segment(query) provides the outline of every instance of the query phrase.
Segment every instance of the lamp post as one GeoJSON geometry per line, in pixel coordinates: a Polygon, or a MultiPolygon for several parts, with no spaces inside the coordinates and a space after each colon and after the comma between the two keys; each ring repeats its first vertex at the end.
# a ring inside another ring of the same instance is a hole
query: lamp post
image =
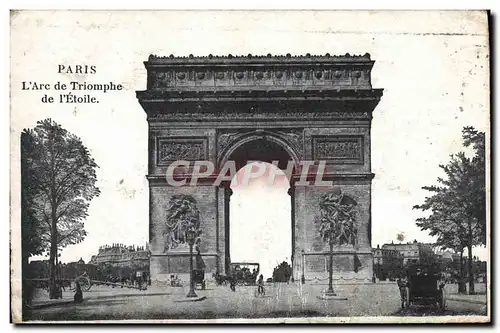
{"type": "Polygon", "coordinates": [[[329,242],[330,249],[329,258],[329,265],[330,263],[329,272],[329,285],[328,290],[325,294],[328,296],[337,296],[334,292],[332,284],[333,276],[333,234],[331,230],[333,230],[333,223],[331,222],[330,233],[329,242]]]}
{"type": "Polygon", "coordinates": [[[193,269],[193,246],[195,242],[195,238],[196,234],[194,230],[187,230],[186,233],[186,239],[189,245],[190,251],[190,288],[189,292],[186,297],[190,298],[197,297],[198,297],[194,290],[193,269]]]}
{"type": "Polygon", "coordinates": [[[301,283],[304,284],[305,284],[305,251],[303,250],[301,251],[302,257],[302,266],[301,283]]]}

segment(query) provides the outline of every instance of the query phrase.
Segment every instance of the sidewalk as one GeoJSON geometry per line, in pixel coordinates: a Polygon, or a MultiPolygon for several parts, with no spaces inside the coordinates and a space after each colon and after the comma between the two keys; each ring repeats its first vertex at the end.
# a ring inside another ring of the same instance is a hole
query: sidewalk
{"type": "Polygon", "coordinates": [[[487,303],[487,295],[483,294],[470,295],[464,294],[452,294],[447,297],[447,300],[454,301],[476,304],[482,304],[486,305],[487,303]]]}
{"type": "MultiPolygon", "coordinates": [[[[100,299],[120,297],[148,296],[165,295],[169,295],[170,293],[166,291],[166,288],[161,288],[149,286],[147,290],[143,290],[124,288],[115,288],[100,286],[93,286],[90,290],[83,293],[84,302],[91,299],[100,299]]],[[[47,290],[38,289],[35,294],[32,301],[32,309],[39,309],[54,306],[73,304],[74,300],[74,291],[63,291],[62,295],[62,299],[50,299],[47,290]]]]}
{"type": "MultiPolygon", "coordinates": [[[[486,285],[483,283],[475,283],[474,288],[477,294],[470,295],[468,294],[458,294],[458,288],[457,284],[446,284],[446,290],[447,294],[446,296],[447,300],[462,302],[474,304],[483,304],[483,305],[487,304],[486,285]]],[[[468,285],[466,285],[468,291],[468,285]]]]}

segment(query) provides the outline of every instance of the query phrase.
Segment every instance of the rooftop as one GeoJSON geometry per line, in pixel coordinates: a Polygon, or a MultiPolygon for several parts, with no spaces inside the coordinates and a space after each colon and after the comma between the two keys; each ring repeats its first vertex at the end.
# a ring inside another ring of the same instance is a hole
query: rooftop
{"type": "Polygon", "coordinates": [[[230,63],[240,63],[285,62],[289,63],[300,62],[346,62],[371,61],[370,54],[366,53],[363,55],[352,55],[348,53],[341,55],[330,55],[330,53],[326,53],[325,55],[312,55],[308,53],[305,55],[292,55],[289,53],[285,55],[274,55],[270,54],[264,55],[254,55],[250,54],[246,55],[234,55],[230,54],[226,55],[214,55],[210,54],[207,56],[195,56],[191,54],[188,56],[175,56],[172,54],[168,56],[164,56],[150,55],[148,59],[148,63],[204,63],[211,62],[215,63],[219,62],[230,63]]]}

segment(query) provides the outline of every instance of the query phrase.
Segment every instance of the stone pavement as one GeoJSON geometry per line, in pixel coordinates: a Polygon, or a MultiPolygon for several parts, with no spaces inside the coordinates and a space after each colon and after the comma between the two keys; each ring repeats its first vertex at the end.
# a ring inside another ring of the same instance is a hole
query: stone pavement
{"type": "MultiPolygon", "coordinates": [[[[486,292],[486,284],[482,283],[475,283],[474,288],[475,292],[481,294],[485,294],[486,292]]],[[[456,284],[447,284],[446,287],[448,294],[458,294],[458,285],[456,284]]],[[[468,291],[468,283],[466,286],[468,291]]]]}
{"type": "MultiPolygon", "coordinates": [[[[85,303],[50,307],[33,310],[31,320],[77,321],[98,320],[110,320],[185,319],[262,318],[323,317],[402,316],[421,316],[419,312],[401,311],[400,306],[399,292],[396,284],[336,285],[334,289],[338,296],[347,300],[322,300],[318,298],[328,285],[288,284],[266,284],[266,295],[262,297],[255,297],[256,287],[237,287],[236,292],[232,292],[228,286],[217,286],[210,284],[205,291],[196,290],[200,300],[196,302],[185,302],[188,287],[177,288],[167,287],[152,288],[145,292],[127,292],[120,289],[95,291],[84,294],[85,303]]],[[[486,315],[486,305],[473,304],[460,302],[449,302],[449,308],[444,315],[486,315]]],[[[426,315],[434,315],[431,309],[426,315]]]]}
{"type": "MultiPolygon", "coordinates": [[[[458,287],[456,284],[448,285],[446,287],[447,296],[447,300],[455,301],[464,302],[475,304],[487,304],[486,284],[482,283],[476,283],[474,287],[476,294],[471,295],[467,294],[458,294],[458,287]]],[[[468,290],[468,284],[467,287],[468,290]]]]}
{"type": "Polygon", "coordinates": [[[476,304],[487,304],[487,295],[485,294],[476,294],[472,295],[462,294],[452,294],[447,297],[447,300],[464,302],[476,304]]]}
{"type": "Polygon", "coordinates": [[[347,285],[335,286],[336,293],[340,296],[344,296],[348,300],[320,300],[316,297],[327,289],[327,285],[312,285],[290,284],[266,284],[266,295],[261,297],[255,297],[256,286],[236,286],[236,292],[232,292],[228,286],[221,286],[209,285],[206,290],[196,290],[198,296],[207,298],[198,302],[183,302],[188,291],[187,287],[176,288],[168,287],[163,287],[163,294],[155,293],[153,288],[148,292],[139,293],[135,295],[115,290],[115,295],[109,297],[105,291],[83,294],[86,299],[83,304],[75,304],[36,309],[31,317],[36,320],[91,320],[114,319],[154,319],[233,318],[252,318],[310,316],[337,316],[360,315],[371,313],[376,316],[387,315],[397,310],[399,306],[399,296],[396,285],[386,285],[382,288],[371,285],[347,285]]]}
{"type": "MultiPolygon", "coordinates": [[[[149,287],[145,290],[141,290],[129,288],[122,288],[116,287],[114,288],[106,286],[92,286],[89,291],[83,292],[84,300],[109,298],[118,297],[145,296],[162,295],[167,294],[164,287],[147,286],[149,287]]],[[[37,289],[32,301],[32,308],[37,309],[53,306],[64,305],[73,303],[74,291],[67,290],[62,292],[62,299],[50,299],[49,296],[48,291],[43,289],[37,289]]]]}

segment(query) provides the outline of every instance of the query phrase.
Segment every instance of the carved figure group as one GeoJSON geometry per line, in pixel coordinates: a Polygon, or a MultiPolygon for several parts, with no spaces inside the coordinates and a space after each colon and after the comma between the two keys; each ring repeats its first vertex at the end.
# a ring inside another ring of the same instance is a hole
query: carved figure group
{"type": "Polygon", "coordinates": [[[321,219],[320,232],[325,241],[332,241],[338,245],[348,244],[355,245],[357,234],[355,208],[357,202],[349,196],[343,194],[340,189],[337,188],[323,195],[320,203],[321,219]]]}
{"type": "Polygon", "coordinates": [[[191,230],[195,232],[196,239],[195,244],[199,244],[201,232],[200,227],[199,212],[196,206],[196,201],[191,195],[175,195],[171,197],[167,211],[166,231],[165,234],[166,237],[165,242],[165,251],[176,248],[180,244],[186,243],[186,231],[191,230]]]}

